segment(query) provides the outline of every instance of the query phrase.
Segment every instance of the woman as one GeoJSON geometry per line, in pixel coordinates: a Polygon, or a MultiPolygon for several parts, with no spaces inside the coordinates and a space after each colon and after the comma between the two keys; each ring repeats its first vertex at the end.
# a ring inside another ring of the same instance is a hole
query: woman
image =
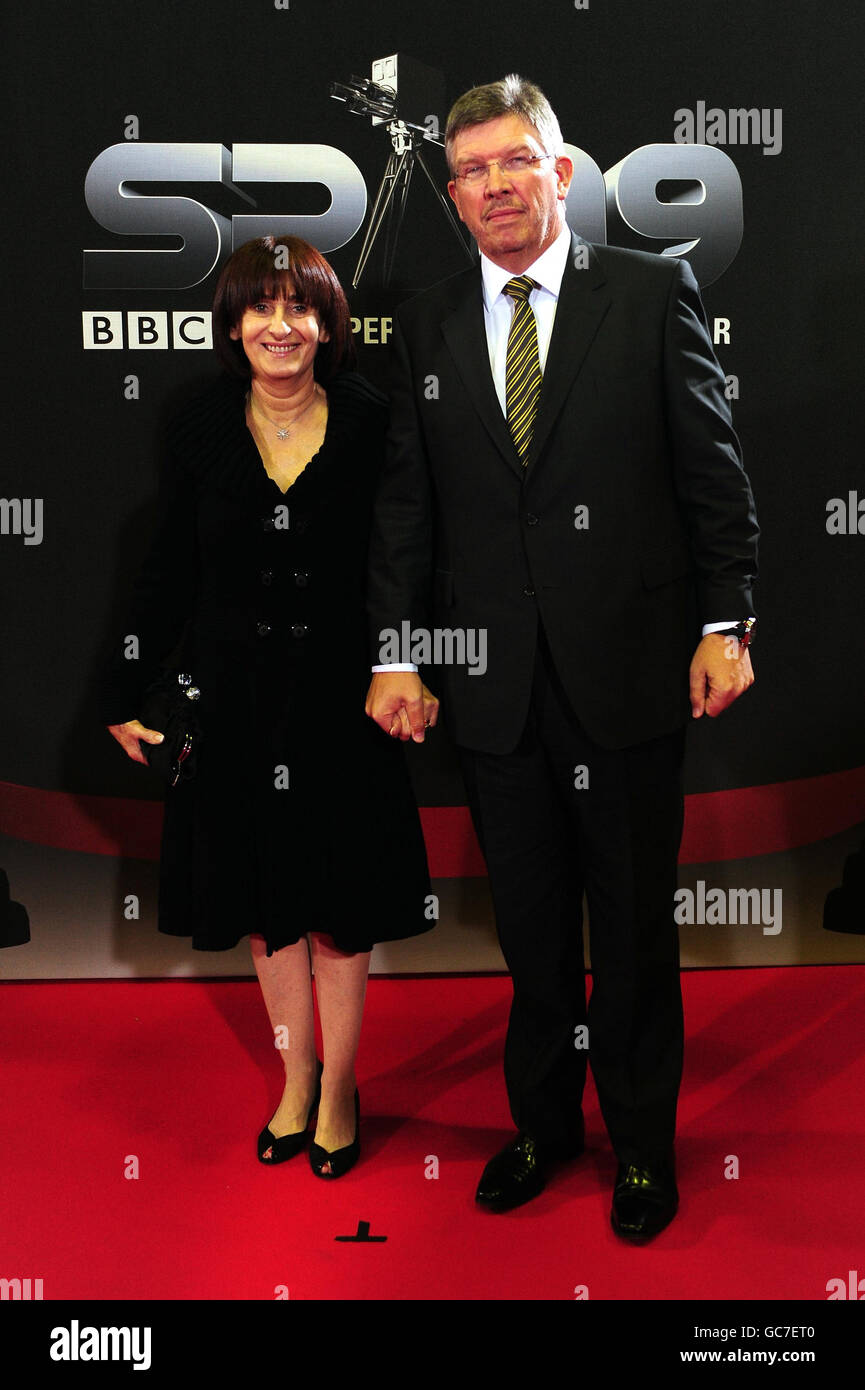
{"type": "MultiPolygon", "coordinates": [[[[160,874],[159,929],[205,951],[231,949],[246,934],[286,1076],[282,1101],[257,1141],[260,1161],[275,1164],[301,1152],[317,1107],[311,1167],[321,1177],[338,1177],[352,1167],[359,1153],[359,1105],[354,1069],[372,944],[430,930],[428,866],[401,743],[387,739],[363,711],[370,666],[364,596],[368,531],[386,424],[386,399],[353,370],[349,307],[333,270],[314,248],[298,238],[264,237],[237,249],[220,274],[213,307],[214,345],[229,373],[183,411],[170,429],[158,529],[138,582],[108,683],[105,722],[126,753],[138,762],[163,733],[139,722],[144,691],[179,643],[173,669],[188,672],[201,693],[196,708],[202,733],[194,775],[167,790],[160,874]],[[323,1062],[316,1061],[310,952],[323,1040],[323,1062]],[[138,638],[138,660],[127,660],[130,633],[138,638]]],[[[426,692],[425,719],[435,725],[438,702],[426,692]]]]}

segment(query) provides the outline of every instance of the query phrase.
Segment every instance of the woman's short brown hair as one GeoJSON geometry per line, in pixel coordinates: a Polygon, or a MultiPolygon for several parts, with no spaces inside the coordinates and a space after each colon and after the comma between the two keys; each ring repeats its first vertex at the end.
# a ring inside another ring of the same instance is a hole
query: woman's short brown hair
{"type": "Polygon", "coordinates": [[[339,280],[327,260],[308,242],[295,236],[267,236],[251,240],[235,250],[223,266],[215,289],[212,318],[214,347],[224,366],[235,375],[248,379],[252,373],[241,342],[230,337],[231,330],[238,328],[246,310],[263,298],[277,298],[285,294],[290,283],[293,296],[316,310],[329,339],[319,344],[314,363],[315,378],[325,384],[341,370],[353,365],[355,356],[349,307],[339,280]]]}

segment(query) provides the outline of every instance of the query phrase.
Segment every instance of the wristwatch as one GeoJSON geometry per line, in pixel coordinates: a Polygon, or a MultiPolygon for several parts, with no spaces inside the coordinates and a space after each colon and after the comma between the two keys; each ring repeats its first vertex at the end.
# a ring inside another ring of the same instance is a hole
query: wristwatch
{"type": "Polygon", "coordinates": [[[725,636],[735,636],[738,640],[740,647],[748,648],[753,640],[753,630],[756,624],[756,617],[752,616],[728,628],[716,630],[716,635],[725,636]]]}

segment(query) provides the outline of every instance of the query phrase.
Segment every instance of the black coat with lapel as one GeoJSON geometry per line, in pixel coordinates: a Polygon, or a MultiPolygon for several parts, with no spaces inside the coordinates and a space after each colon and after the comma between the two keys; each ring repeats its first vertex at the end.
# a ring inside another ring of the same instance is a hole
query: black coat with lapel
{"type": "Polygon", "coordinates": [[[495,392],[485,334],[480,267],[474,267],[411,299],[396,313],[388,453],[375,511],[370,573],[369,610],[373,655],[378,656],[381,631],[398,627],[483,630],[486,637],[486,670],[451,663],[427,674],[457,743],[480,751],[508,753],[518,742],[528,708],[539,617],[568,697],[589,735],[604,747],[623,747],[670,732],[688,719],[688,668],[703,622],[737,621],[751,612],[758,532],[750,490],[694,276],[685,261],[583,243],[575,236],[563,279],[528,463],[520,464],[495,392]]]}
{"type": "Polygon", "coordinates": [[[223,377],[179,414],[169,430],[157,527],[106,673],[101,704],[106,724],[138,718],[143,690],[180,641],[174,664],[187,668],[202,691],[198,709],[204,734],[195,777],[167,791],[160,874],[159,930],[191,938],[194,949],[229,950],[250,932],[263,934],[272,952],[312,931],[329,933],[343,951],[366,951],[376,942],[418,935],[435,926],[428,910],[429,883],[422,832],[401,745],[387,737],[363,712],[370,673],[366,647],[365,586],[370,513],[382,457],[387,412],[384,397],[355,373],[343,373],[328,385],[328,424],[323,446],[284,494],[268,476],[245,422],[245,385],[223,377]],[[129,633],[139,638],[139,659],[125,660],[129,633]]]}

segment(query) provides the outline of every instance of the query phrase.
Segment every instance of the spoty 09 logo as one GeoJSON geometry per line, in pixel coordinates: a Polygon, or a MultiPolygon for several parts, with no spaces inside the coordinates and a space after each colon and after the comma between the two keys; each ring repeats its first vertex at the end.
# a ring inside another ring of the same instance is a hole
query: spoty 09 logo
{"type": "MultiPolygon", "coordinates": [[[[265,234],[301,236],[327,254],[347,243],[361,229],[367,210],[367,187],[360,169],[344,152],[325,144],[235,144],[230,152],[222,143],[171,143],[121,142],[102,151],[88,168],[84,191],[88,210],[103,229],[119,235],[180,238],[178,249],[84,249],[84,288],[89,289],[187,289],[199,284],[239,245],[265,234]],[[225,216],[185,193],[146,193],[146,185],[214,185],[255,206],[244,185],[323,184],[331,204],[321,213],[258,212],[225,216]]],[[[646,240],[646,248],[673,256],[686,256],[702,287],[717,280],[734,260],[742,239],[742,189],[738,171],[728,155],[714,146],[669,143],[641,145],[604,174],[587,152],[566,143],[565,150],[574,162],[574,175],[565,207],[569,225],[588,241],[605,244],[618,225],[646,240]]]]}

